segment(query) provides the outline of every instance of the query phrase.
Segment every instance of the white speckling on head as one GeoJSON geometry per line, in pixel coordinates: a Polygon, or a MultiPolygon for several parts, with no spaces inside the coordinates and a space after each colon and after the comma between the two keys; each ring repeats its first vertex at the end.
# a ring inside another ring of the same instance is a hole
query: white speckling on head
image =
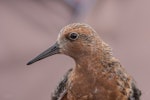
{"type": "Polygon", "coordinates": [[[59,32],[57,39],[58,45],[60,43],[60,39],[62,32],[60,30],[60,34],[59,32]]]}
{"type": "Polygon", "coordinates": [[[60,32],[57,38],[58,45],[60,43],[60,32]]]}
{"type": "Polygon", "coordinates": [[[73,23],[71,24],[70,24],[66,26],[61,29],[57,39],[58,43],[60,40],[61,34],[62,36],[64,32],[70,29],[74,28],[78,28],[80,31],[82,26],[83,27],[91,29],[93,32],[93,33],[97,33],[96,32],[90,25],[83,23],[73,23]]]}

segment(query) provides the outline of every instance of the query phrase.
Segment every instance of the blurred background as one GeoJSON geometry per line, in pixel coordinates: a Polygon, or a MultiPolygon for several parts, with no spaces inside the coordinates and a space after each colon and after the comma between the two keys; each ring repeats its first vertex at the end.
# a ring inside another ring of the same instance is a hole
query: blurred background
{"type": "Polygon", "coordinates": [[[50,100],[51,93],[55,88],[58,83],[64,74],[69,68],[74,67],[74,62],[71,58],[64,55],[56,55],[41,61],[29,66],[26,65],[27,62],[51,46],[55,42],[61,28],[70,23],[75,22],[83,22],[88,24],[92,26],[99,34],[103,39],[106,42],[113,48],[113,53],[115,57],[119,59],[128,72],[133,76],[137,83],[137,86],[143,91],[142,100],[150,100],[150,77],[149,79],[150,73],[150,30],[150,5],[149,7],[150,1],[148,0],[0,0],[0,100],[50,100]]]}

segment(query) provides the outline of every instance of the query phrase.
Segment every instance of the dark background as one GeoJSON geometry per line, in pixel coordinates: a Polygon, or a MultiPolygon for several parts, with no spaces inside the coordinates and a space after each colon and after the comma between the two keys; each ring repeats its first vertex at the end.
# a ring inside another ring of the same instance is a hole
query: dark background
{"type": "Polygon", "coordinates": [[[150,58],[150,5],[149,7],[150,1],[148,0],[0,0],[0,100],[50,100],[50,95],[64,74],[69,68],[74,67],[74,60],[64,55],[56,55],[36,63],[30,66],[25,65],[27,62],[49,47],[55,42],[61,28],[70,23],[75,22],[84,22],[90,24],[99,34],[113,49],[113,53],[115,57],[119,59],[128,72],[133,76],[136,81],[138,86],[143,92],[142,100],[149,100],[150,90],[150,73],[150,66],[149,68],[150,58]]]}

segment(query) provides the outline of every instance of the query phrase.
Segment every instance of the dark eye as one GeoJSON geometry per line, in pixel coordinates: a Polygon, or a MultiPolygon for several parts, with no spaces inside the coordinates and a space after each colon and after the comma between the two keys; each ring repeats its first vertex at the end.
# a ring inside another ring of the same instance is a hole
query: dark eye
{"type": "Polygon", "coordinates": [[[78,38],[79,34],[75,32],[71,32],[73,33],[69,33],[69,39],[74,40],[76,40],[78,38]]]}

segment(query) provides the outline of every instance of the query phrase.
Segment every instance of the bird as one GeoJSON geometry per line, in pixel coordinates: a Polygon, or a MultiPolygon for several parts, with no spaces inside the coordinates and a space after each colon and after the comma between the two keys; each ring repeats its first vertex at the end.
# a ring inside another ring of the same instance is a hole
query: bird
{"type": "Polygon", "coordinates": [[[64,54],[73,58],[75,62],[75,66],[68,70],[68,71],[64,76],[51,96],[51,100],[140,100],[141,92],[141,90],[137,88],[136,83],[133,77],[127,73],[127,72],[118,59],[113,56],[111,47],[101,39],[101,38],[98,34],[90,25],[83,23],[72,23],[61,29],[61,30],[55,43],[55,44],[27,63],[27,65],[30,65],[38,61],[50,56],[57,54],[64,54]]]}

